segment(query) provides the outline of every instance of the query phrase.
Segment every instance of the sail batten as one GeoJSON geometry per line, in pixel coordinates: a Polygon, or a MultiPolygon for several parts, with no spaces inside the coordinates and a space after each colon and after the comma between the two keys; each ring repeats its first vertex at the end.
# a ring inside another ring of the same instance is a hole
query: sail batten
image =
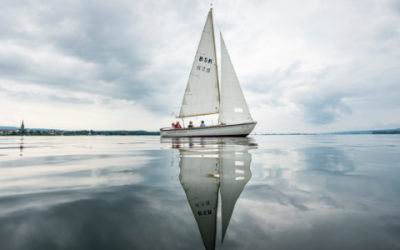
{"type": "Polygon", "coordinates": [[[217,65],[214,31],[213,23],[212,10],[209,11],[207,18],[192,66],[187,85],[179,116],[177,118],[196,116],[207,114],[215,114],[219,113],[220,99],[217,65]]]}
{"type": "Polygon", "coordinates": [[[253,121],[246,101],[238,79],[236,74],[221,33],[220,35],[221,39],[221,93],[219,123],[230,124],[234,124],[247,122],[251,122],[253,121]]]}

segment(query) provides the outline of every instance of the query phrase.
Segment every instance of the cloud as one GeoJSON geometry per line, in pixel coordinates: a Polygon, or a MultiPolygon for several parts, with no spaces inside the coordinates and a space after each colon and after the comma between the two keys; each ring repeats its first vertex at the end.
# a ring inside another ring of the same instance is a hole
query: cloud
{"type": "Polygon", "coordinates": [[[313,93],[308,92],[304,93],[296,93],[294,100],[302,112],[301,115],[307,122],[318,125],[328,124],[333,122],[341,118],[346,115],[351,115],[352,113],[351,107],[343,102],[343,98],[339,95],[329,95],[329,93],[325,93],[322,91],[317,91],[313,93]],[[327,94],[329,96],[323,96],[327,94]]]}
{"type": "MultiPolygon", "coordinates": [[[[397,124],[400,122],[388,117],[399,109],[400,77],[398,73],[400,50],[398,46],[400,39],[398,24],[400,20],[398,1],[354,1],[350,4],[345,1],[307,1],[302,4],[297,2],[229,1],[222,0],[214,5],[217,22],[216,31],[221,30],[253,116],[258,122],[257,129],[267,129],[273,132],[298,132],[294,128],[310,132],[332,131],[347,128],[375,128],[380,124],[397,124]]],[[[24,97],[26,101],[39,112],[50,114],[52,103],[80,105],[81,117],[88,108],[102,114],[107,107],[98,103],[113,102],[133,103],[136,105],[122,111],[118,116],[131,117],[129,110],[139,115],[135,120],[152,120],[150,124],[125,120],[127,126],[150,127],[154,130],[165,124],[172,111],[179,109],[191,65],[209,7],[208,3],[197,1],[193,2],[159,1],[150,3],[135,1],[118,0],[113,2],[88,0],[59,3],[48,1],[7,1],[2,2],[2,13],[8,13],[0,15],[0,88],[5,89],[13,88],[13,92],[0,102],[0,106],[18,106],[21,92],[28,86],[41,88],[41,102],[34,97],[37,93],[24,97]],[[44,111],[41,106],[45,101],[49,109],[44,111]]],[[[0,122],[4,125],[10,125],[29,115],[22,109],[16,109],[13,115],[7,114],[0,122]]],[[[82,126],[93,126],[104,122],[104,129],[114,129],[112,125],[106,124],[105,117],[81,121],[82,126]]],[[[59,117],[57,126],[74,126],[69,120],[59,117]]],[[[69,116],[71,111],[63,106],[62,111],[69,116]]],[[[109,113],[107,119],[116,119],[117,115],[109,113]]],[[[219,47],[217,35],[217,52],[219,47]]]]}
{"type": "Polygon", "coordinates": [[[19,1],[14,3],[10,2],[6,5],[7,11],[15,12],[13,18],[18,21],[12,21],[10,16],[3,16],[2,21],[6,24],[12,22],[11,25],[4,25],[1,42],[3,46],[0,56],[1,78],[21,82],[25,84],[33,84],[55,89],[93,93],[117,99],[140,102],[151,108],[155,112],[164,112],[165,103],[157,102],[150,103],[154,96],[160,93],[171,79],[170,74],[157,67],[155,61],[158,48],[163,39],[154,39],[152,33],[146,26],[155,24],[145,20],[141,10],[149,8],[144,3],[121,1],[111,4],[105,1],[95,2],[88,1],[57,4],[50,1],[46,2],[31,2],[19,1]]]}

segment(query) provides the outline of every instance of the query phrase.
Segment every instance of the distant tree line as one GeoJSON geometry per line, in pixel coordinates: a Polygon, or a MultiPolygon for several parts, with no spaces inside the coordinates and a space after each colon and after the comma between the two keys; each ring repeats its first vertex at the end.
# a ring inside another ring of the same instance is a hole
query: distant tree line
{"type": "Polygon", "coordinates": [[[372,134],[400,134],[400,130],[392,130],[390,131],[373,131],[372,134]]]}
{"type": "Polygon", "coordinates": [[[295,133],[281,134],[274,134],[276,133],[270,134],[261,134],[263,133],[259,134],[260,135],[317,135],[315,133],[311,134],[305,133],[295,133]]]}
{"type": "Polygon", "coordinates": [[[156,136],[160,135],[160,132],[136,131],[105,131],[81,130],[79,131],[30,131],[16,132],[16,131],[9,133],[11,134],[6,133],[0,134],[0,136],[82,136],[95,135],[116,136],[124,136],[135,135],[135,136],[139,135],[156,136]]]}
{"type": "Polygon", "coordinates": [[[156,136],[161,134],[160,133],[159,131],[154,132],[142,131],[96,131],[90,130],[90,134],[93,135],[107,135],[111,136],[118,135],[152,135],[156,136]]]}

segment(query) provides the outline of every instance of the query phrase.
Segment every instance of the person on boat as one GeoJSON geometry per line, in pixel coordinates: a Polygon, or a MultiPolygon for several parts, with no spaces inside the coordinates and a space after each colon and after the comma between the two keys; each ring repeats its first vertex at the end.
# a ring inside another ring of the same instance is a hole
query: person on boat
{"type": "Polygon", "coordinates": [[[194,122],[190,121],[188,126],[189,128],[193,128],[194,126],[193,127],[193,123],[194,122]]]}
{"type": "Polygon", "coordinates": [[[175,123],[172,123],[172,127],[170,128],[175,128],[175,123]]]}
{"type": "Polygon", "coordinates": [[[205,126],[204,121],[201,121],[201,125],[199,126],[203,127],[207,126],[206,125],[205,126]]]}
{"type": "Polygon", "coordinates": [[[175,128],[182,128],[179,122],[178,120],[175,126],[175,128]]]}

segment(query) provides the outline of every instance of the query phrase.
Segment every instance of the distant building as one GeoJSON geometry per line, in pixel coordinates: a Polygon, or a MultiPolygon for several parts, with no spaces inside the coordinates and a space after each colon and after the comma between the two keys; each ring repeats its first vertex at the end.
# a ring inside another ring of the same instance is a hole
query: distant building
{"type": "Polygon", "coordinates": [[[22,120],[21,129],[20,128],[19,132],[25,132],[24,120],[23,122],[22,120]]]}
{"type": "Polygon", "coordinates": [[[0,130],[0,134],[3,134],[3,130],[0,130]]]}

